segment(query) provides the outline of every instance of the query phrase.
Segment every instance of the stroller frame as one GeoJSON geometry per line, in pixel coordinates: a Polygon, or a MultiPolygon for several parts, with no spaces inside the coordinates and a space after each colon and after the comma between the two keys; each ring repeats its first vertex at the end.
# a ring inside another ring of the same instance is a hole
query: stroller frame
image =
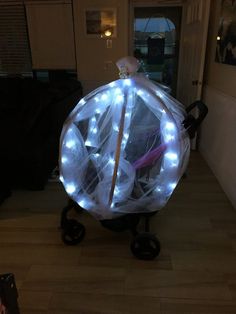
{"type": "MultiPolygon", "coordinates": [[[[115,219],[109,219],[99,220],[102,226],[112,231],[119,232],[130,230],[133,236],[133,239],[130,245],[130,248],[133,255],[139,259],[146,260],[152,260],[159,255],[161,247],[160,242],[156,236],[156,235],[150,232],[150,218],[158,212],[158,211],[147,213],[140,213],[126,214],[115,219]],[[144,229],[142,232],[138,232],[137,228],[141,219],[144,219],[144,229]]],[[[68,218],[68,214],[73,208],[78,213],[82,212],[84,209],[71,199],[69,199],[68,204],[63,209],[61,215],[61,221],[60,225],[62,232],[62,241],[67,245],[77,245],[83,240],[86,231],[84,225],[79,222],[75,219],[68,218]]],[[[182,122],[189,135],[190,139],[194,138],[198,128],[204,119],[208,112],[208,109],[202,101],[195,101],[186,108],[187,118],[182,122]],[[196,119],[190,112],[197,107],[198,110],[198,116],[196,119]]]]}

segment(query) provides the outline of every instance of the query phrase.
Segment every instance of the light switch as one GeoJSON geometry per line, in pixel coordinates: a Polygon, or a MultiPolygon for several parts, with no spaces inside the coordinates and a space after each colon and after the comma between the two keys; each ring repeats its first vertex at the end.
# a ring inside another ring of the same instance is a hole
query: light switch
{"type": "Polygon", "coordinates": [[[107,39],[106,42],[106,47],[108,48],[112,48],[112,39],[107,39]]]}

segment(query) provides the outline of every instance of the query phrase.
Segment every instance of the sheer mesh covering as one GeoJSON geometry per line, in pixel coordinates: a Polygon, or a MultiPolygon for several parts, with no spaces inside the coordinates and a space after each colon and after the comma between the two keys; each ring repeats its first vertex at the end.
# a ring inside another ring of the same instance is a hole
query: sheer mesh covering
{"type": "Polygon", "coordinates": [[[182,124],[186,114],[183,106],[168,94],[157,84],[153,83],[143,75],[133,73],[127,78],[123,78],[108,84],[97,89],[82,99],[71,113],[66,121],[61,135],[60,156],[60,177],[66,191],[73,200],[98,219],[112,219],[128,213],[150,212],[159,210],[166,204],[184,171],[188,160],[190,148],[189,137],[182,124]]]}

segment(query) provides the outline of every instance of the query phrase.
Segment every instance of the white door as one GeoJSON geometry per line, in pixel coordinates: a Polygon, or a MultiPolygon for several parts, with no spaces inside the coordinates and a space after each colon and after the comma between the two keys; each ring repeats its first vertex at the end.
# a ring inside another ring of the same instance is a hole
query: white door
{"type": "Polygon", "coordinates": [[[203,74],[205,59],[206,43],[207,39],[210,5],[210,0],[187,0],[183,6],[182,24],[181,45],[180,49],[179,70],[177,88],[177,99],[186,106],[197,100],[201,99],[203,74]]]}

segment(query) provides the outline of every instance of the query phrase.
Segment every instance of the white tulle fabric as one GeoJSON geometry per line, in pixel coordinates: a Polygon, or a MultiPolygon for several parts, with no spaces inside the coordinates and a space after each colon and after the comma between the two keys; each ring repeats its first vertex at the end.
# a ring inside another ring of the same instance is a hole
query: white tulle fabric
{"type": "Polygon", "coordinates": [[[136,74],[129,78],[117,80],[97,89],[82,99],[71,113],[64,125],[61,136],[60,153],[60,178],[69,196],[82,207],[98,219],[113,219],[121,215],[132,213],[150,212],[160,210],[167,202],[187,166],[190,148],[189,138],[182,124],[186,114],[183,106],[157,85],[153,83],[143,75],[136,74]]]}

